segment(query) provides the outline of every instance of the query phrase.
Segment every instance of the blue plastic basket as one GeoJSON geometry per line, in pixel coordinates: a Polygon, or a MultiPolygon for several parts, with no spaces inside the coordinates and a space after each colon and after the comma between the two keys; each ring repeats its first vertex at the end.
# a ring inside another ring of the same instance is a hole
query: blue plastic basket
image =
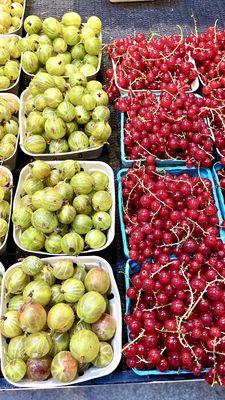
{"type": "MultiPolygon", "coordinates": [[[[120,120],[120,140],[121,160],[122,164],[126,167],[130,167],[134,162],[137,162],[144,161],[144,159],[136,159],[132,160],[128,158],[127,158],[124,141],[124,136],[125,138],[124,131],[126,114],[125,113],[121,113],[120,120]]],[[[160,167],[161,166],[172,166],[170,167],[177,166],[185,166],[186,161],[181,159],[176,160],[170,159],[160,159],[156,158],[156,165],[160,167]]],[[[195,93],[194,95],[199,98],[203,97],[201,95],[195,93]]],[[[209,121],[210,120],[206,119],[205,120],[209,127],[209,121]]],[[[127,95],[122,96],[127,98],[127,95]]],[[[158,98],[161,95],[157,95],[158,98]]]]}
{"type": "MultiPolygon", "coordinates": [[[[127,238],[126,229],[123,217],[123,207],[122,184],[122,177],[127,173],[128,169],[123,168],[117,173],[118,189],[118,201],[119,215],[121,231],[123,244],[124,253],[127,258],[129,258],[129,253],[128,242],[127,238]]],[[[200,176],[204,178],[208,178],[212,183],[212,190],[215,203],[217,210],[218,219],[220,224],[224,220],[221,212],[220,205],[217,195],[216,186],[212,174],[210,170],[206,168],[200,168],[200,176]]],[[[187,173],[193,176],[198,176],[198,169],[194,167],[188,168],[185,166],[176,166],[174,167],[168,166],[166,167],[158,167],[156,171],[161,171],[165,170],[167,172],[175,175],[179,175],[183,173],[187,173]]],[[[225,244],[225,231],[220,227],[220,237],[225,244]]]]}
{"type": "Polygon", "coordinates": [[[222,191],[217,173],[217,172],[223,168],[223,167],[220,162],[217,162],[217,163],[213,165],[212,172],[213,178],[215,183],[217,194],[219,201],[220,206],[223,219],[225,219],[225,205],[224,196],[222,191]]]}
{"type": "MultiPolygon", "coordinates": [[[[138,370],[137,368],[133,368],[133,370],[136,374],[141,376],[154,375],[160,375],[158,376],[167,375],[173,375],[186,374],[190,373],[190,371],[184,370],[178,369],[180,370],[169,370],[165,372],[161,372],[157,370],[138,370]]],[[[130,285],[130,279],[132,275],[138,273],[140,269],[141,265],[140,264],[129,259],[128,259],[126,263],[125,270],[125,284],[126,292],[130,285]]],[[[126,296],[125,300],[126,302],[126,313],[127,315],[130,311],[131,305],[131,300],[126,296]]],[[[128,337],[128,341],[131,342],[131,340],[129,337],[129,330],[127,327],[128,337]]],[[[202,373],[202,374],[208,371],[207,367],[202,373]]]]}

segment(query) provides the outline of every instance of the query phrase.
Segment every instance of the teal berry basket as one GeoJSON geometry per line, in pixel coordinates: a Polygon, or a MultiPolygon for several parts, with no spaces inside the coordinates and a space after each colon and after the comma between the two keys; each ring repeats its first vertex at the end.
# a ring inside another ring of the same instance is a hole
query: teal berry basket
{"type": "MultiPolygon", "coordinates": [[[[134,373],[140,376],[146,376],[150,375],[155,376],[169,376],[173,375],[175,376],[187,374],[190,374],[190,371],[184,369],[174,370],[170,370],[163,372],[161,372],[155,369],[149,370],[140,370],[136,368],[132,369],[134,373]]],[[[128,259],[126,263],[125,270],[125,285],[126,293],[130,285],[130,280],[132,276],[132,275],[136,274],[140,271],[141,265],[141,264],[128,259]]],[[[126,295],[125,299],[126,305],[126,314],[130,313],[131,307],[131,301],[126,295]]],[[[129,337],[129,330],[127,326],[128,342],[131,342],[131,339],[129,337]]],[[[201,375],[208,371],[207,367],[201,374],[201,375]]]]}
{"type": "MultiPolygon", "coordinates": [[[[200,171],[200,176],[203,178],[207,178],[211,181],[212,185],[212,190],[215,203],[217,209],[217,213],[220,226],[224,218],[223,217],[221,207],[217,194],[216,186],[215,181],[213,178],[212,172],[206,168],[202,168],[198,171],[197,167],[188,168],[185,166],[175,166],[173,167],[169,166],[164,167],[157,167],[158,172],[162,171],[166,171],[168,173],[175,175],[179,175],[184,173],[188,173],[192,176],[198,176],[198,172],[200,171]]],[[[126,232],[126,228],[123,216],[123,206],[122,183],[122,177],[127,173],[128,169],[125,168],[120,170],[117,174],[118,188],[118,203],[120,224],[122,237],[123,247],[124,253],[127,258],[129,258],[129,253],[128,240],[126,232]]],[[[225,244],[225,231],[220,227],[220,237],[225,244]]],[[[225,213],[225,206],[224,211],[225,213]]]]}
{"type": "Polygon", "coordinates": [[[225,219],[225,202],[224,197],[220,183],[218,176],[218,171],[220,171],[223,167],[221,163],[219,162],[218,162],[213,165],[212,172],[213,177],[216,188],[216,190],[220,206],[221,212],[223,219],[225,219]]]}

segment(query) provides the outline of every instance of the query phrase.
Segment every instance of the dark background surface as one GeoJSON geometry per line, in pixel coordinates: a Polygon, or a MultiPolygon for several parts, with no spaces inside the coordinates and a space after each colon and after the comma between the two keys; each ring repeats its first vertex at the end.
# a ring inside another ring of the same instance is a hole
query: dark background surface
{"type": "MultiPolygon", "coordinates": [[[[206,27],[214,24],[216,19],[219,19],[218,27],[225,27],[225,0],[156,0],[152,2],[147,2],[141,3],[135,2],[129,3],[112,3],[108,0],[36,0],[27,0],[26,15],[35,14],[43,18],[50,16],[56,17],[60,17],[66,12],[71,11],[75,11],[81,14],[83,20],[90,15],[97,15],[102,19],[103,25],[103,43],[107,45],[113,38],[122,37],[140,31],[145,33],[152,31],[163,34],[170,34],[178,32],[177,25],[183,26],[185,35],[194,29],[194,24],[191,16],[194,11],[195,18],[200,32],[206,27]]],[[[119,222],[117,213],[116,222],[116,234],[114,242],[106,251],[97,254],[107,259],[112,265],[119,289],[123,306],[124,306],[124,266],[125,260],[122,249],[119,222]]],[[[111,121],[113,131],[109,146],[104,151],[100,160],[108,162],[110,166],[114,169],[115,175],[121,167],[119,143],[119,115],[114,111],[112,106],[111,121]]],[[[24,257],[25,253],[16,248],[12,238],[12,230],[11,228],[6,255],[2,256],[1,259],[6,269],[20,258],[24,257]]],[[[17,162],[17,168],[14,173],[14,183],[16,184],[19,172],[22,166],[31,161],[19,150],[17,162]]],[[[120,364],[119,371],[124,370],[124,380],[132,381],[138,379],[132,372],[126,375],[124,362],[120,364]]],[[[98,77],[102,81],[105,69],[110,65],[106,55],[104,53],[101,70],[98,77]]],[[[22,76],[20,90],[25,89],[27,83],[25,77],[22,76]]],[[[108,377],[108,383],[113,382],[113,377],[108,377]]],[[[0,387],[6,384],[0,379],[0,387]]],[[[124,330],[124,341],[126,341],[126,334],[124,330]]],[[[209,396],[208,399],[215,398],[209,396]]]]}

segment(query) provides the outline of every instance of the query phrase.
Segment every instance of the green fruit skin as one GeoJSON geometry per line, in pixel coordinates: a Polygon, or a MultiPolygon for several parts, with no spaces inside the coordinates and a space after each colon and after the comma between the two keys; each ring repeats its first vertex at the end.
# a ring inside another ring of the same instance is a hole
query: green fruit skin
{"type": "Polygon", "coordinates": [[[105,311],[106,307],[106,303],[104,297],[100,294],[96,292],[92,291],[86,293],[82,296],[78,302],[77,309],[77,314],[80,319],[83,320],[88,323],[93,323],[97,321],[105,311]]]}
{"type": "Polygon", "coordinates": [[[84,329],[77,332],[71,337],[70,346],[70,350],[72,354],[76,360],[82,363],[88,363],[94,360],[97,356],[99,352],[100,345],[99,341],[97,337],[94,333],[89,330],[84,329]]]}
{"type": "Polygon", "coordinates": [[[57,354],[56,355],[53,360],[51,366],[51,373],[53,377],[56,381],[63,382],[70,382],[74,380],[77,374],[78,366],[78,362],[77,362],[69,351],[62,351],[57,354]]]}
{"type": "Polygon", "coordinates": [[[25,362],[21,359],[13,359],[15,360],[10,360],[6,365],[4,369],[4,371],[8,379],[13,382],[18,382],[22,380],[25,375],[27,370],[25,362]]]}
{"type": "Polygon", "coordinates": [[[52,340],[49,334],[45,332],[41,331],[43,332],[33,333],[26,337],[25,346],[27,354],[30,358],[39,358],[43,357],[47,354],[48,354],[51,348],[52,344],[52,340]]]}
{"type": "Polygon", "coordinates": [[[112,362],[114,355],[113,349],[111,345],[109,343],[105,342],[100,342],[100,348],[98,356],[92,361],[92,363],[95,367],[99,368],[103,368],[107,366],[112,362]],[[105,353],[107,354],[104,354],[105,353]]]}
{"type": "Polygon", "coordinates": [[[47,321],[49,328],[53,331],[61,333],[68,331],[72,326],[74,322],[74,317],[75,319],[74,313],[72,309],[68,304],[62,303],[57,303],[57,304],[53,306],[50,310],[48,314],[47,321]]]}
{"type": "Polygon", "coordinates": [[[60,333],[55,332],[55,333],[52,334],[52,340],[53,342],[52,347],[50,351],[50,355],[53,357],[57,354],[62,351],[65,351],[69,349],[69,345],[70,337],[68,332],[60,333]]]}
{"type": "Polygon", "coordinates": [[[78,301],[83,295],[85,291],[85,288],[83,283],[79,280],[75,278],[71,278],[63,282],[61,290],[64,295],[65,300],[70,303],[73,303],[78,301]]]}
{"type": "Polygon", "coordinates": [[[36,280],[38,281],[33,281],[28,284],[25,288],[23,292],[23,296],[24,300],[30,300],[32,299],[43,306],[46,306],[49,302],[51,298],[51,289],[49,285],[45,282],[41,280],[36,280]]]}

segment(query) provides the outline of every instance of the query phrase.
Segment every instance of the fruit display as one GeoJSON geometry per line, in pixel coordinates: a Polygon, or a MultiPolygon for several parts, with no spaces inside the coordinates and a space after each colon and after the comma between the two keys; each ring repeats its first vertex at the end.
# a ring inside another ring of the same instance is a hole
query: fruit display
{"type": "Polygon", "coordinates": [[[205,86],[203,89],[204,94],[208,94],[216,89],[221,88],[220,93],[222,88],[225,88],[225,78],[224,74],[225,70],[224,58],[225,54],[225,46],[224,42],[225,34],[225,29],[219,30],[216,25],[209,27],[198,35],[192,33],[186,37],[186,41],[188,48],[192,56],[195,61],[198,72],[200,76],[201,80],[205,86]]]}
{"type": "Polygon", "coordinates": [[[76,255],[82,252],[100,250],[110,244],[113,238],[114,233],[114,187],[112,170],[105,163],[85,162],[81,163],[74,160],[66,160],[62,162],[46,162],[37,159],[22,170],[14,203],[12,219],[14,226],[14,238],[19,247],[25,250],[35,252],[47,252],[53,254],[61,254],[76,255]]]}
{"type": "Polygon", "coordinates": [[[215,140],[215,144],[217,152],[221,157],[225,157],[225,137],[224,133],[225,121],[225,89],[218,89],[218,92],[215,90],[213,95],[205,95],[206,106],[208,110],[210,124],[215,140]]]}
{"type": "Polygon", "coordinates": [[[14,33],[16,32],[21,28],[23,15],[24,15],[25,7],[25,0],[3,0],[0,4],[0,34],[14,33]]]}
{"type": "Polygon", "coordinates": [[[130,92],[127,97],[120,97],[117,102],[116,106],[121,112],[126,113],[126,120],[123,128],[124,132],[124,141],[126,160],[135,161],[148,158],[148,163],[152,157],[152,162],[164,160],[179,162],[184,161],[188,167],[196,165],[200,165],[204,167],[210,167],[214,159],[212,134],[205,117],[209,115],[206,105],[205,99],[192,93],[186,93],[180,92],[175,96],[164,91],[159,97],[148,91],[143,92],[130,92]]]}
{"type": "Polygon", "coordinates": [[[17,149],[18,141],[19,130],[18,115],[20,105],[19,98],[12,94],[0,94],[0,158],[3,162],[7,162],[7,160],[11,159],[15,153],[17,149]]]}
{"type": "Polygon", "coordinates": [[[173,167],[166,170],[154,168],[155,166],[142,164],[136,167],[129,168],[122,177],[121,189],[123,196],[123,220],[126,226],[126,232],[129,249],[128,254],[131,259],[143,262],[150,257],[161,264],[165,260],[169,260],[171,255],[177,256],[184,254],[189,257],[198,252],[209,252],[222,244],[219,227],[222,222],[222,219],[212,180],[212,176],[209,170],[200,171],[201,176],[195,168],[189,170],[185,167],[173,167]]]}
{"type": "Polygon", "coordinates": [[[189,35],[186,40],[190,53],[195,60],[199,76],[203,84],[202,92],[206,99],[206,107],[208,108],[211,125],[215,139],[215,143],[220,155],[225,157],[225,137],[224,133],[225,117],[225,46],[224,42],[225,36],[225,30],[219,30],[216,25],[208,28],[197,36],[193,34],[189,35]]]}
{"type": "Polygon", "coordinates": [[[224,298],[225,294],[224,264],[223,260],[225,248],[224,244],[218,240],[216,247],[209,246],[206,252],[199,249],[192,257],[183,251],[176,259],[162,262],[145,262],[137,268],[130,263],[127,273],[131,272],[127,281],[127,296],[129,300],[129,307],[128,312],[124,319],[128,327],[130,343],[124,347],[127,365],[131,368],[136,368],[140,370],[149,370],[150,375],[153,368],[163,373],[171,370],[175,371],[181,369],[189,370],[197,377],[207,368],[205,379],[211,385],[217,383],[224,386],[224,350],[225,338],[224,334],[225,314],[224,298]]]}
{"type": "MultiPolygon", "coordinates": [[[[44,13],[39,13],[32,1],[29,13],[24,21],[26,0],[0,0],[0,162],[15,171],[15,180],[7,168],[0,166],[0,256],[8,249],[0,263],[0,390],[7,388],[48,389],[90,381],[93,386],[100,377],[100,384],[130,382],[151,382],[153,374],[159,381],[168,381],[168,374],[175,380],[205,378],[207,384],[225,386],[225,71],[225,29],[219,29],[216,24],[199,32],[193,10],[194,32],[186,32],[190,24],[176,28],[149,20],[149,27],[143,19],[143,33],[136,31],[137,26],[126,26],[116,17],[113,30],[108,22],[114,15],[103,10],[104,25],[87,3],[85,18],[71,8],[62,16],[54,3],[50,14],[48,1],[44,13]],[[114,245],[116,218],[115,181],[118,185],[118,225],[121,229],[121,239],[118,232],[114,245]],[[19,142],[23,153],[16,166],[17,148],[19,142]],[[96,255],[101,250],[110,263],[96,255]],[[14,245],[9,236],[11,219],[14,245]],[[25,34],[22,38],[13,33],[22,31],[23,26],[25,34]],[[119,161],[127,168],[116,171],[119,161]],[[122,318],[121,296],[125,307],[122,318]],[[100,71],[102,59],[104,55],[104,69],[100,71]],[[102,154],[101,161],[89,161],[97,158],[102,154]],[[122,159],[118,159],[118,143],[122,159]],[[19,90],[20,98],[12,94],[19,90]],[[21,69],[24,77],[19,81],[21,69]],[[101,379],[115,371],[114,375],[101,379]]],[[[141,20],[133,5],[128,15],[141,20]]],[[[153,15],[161,14],[158,3],[153,15]]],[[[168,16],[173,17],[170,6],[168,16]]]]}
{"type": "Polygon", "coordinates": [[[88,81],[84,75],[79,72],[70,74],[69,83],[62,77],[52,76],[43,72],[39,72],[32,80],[27,91],[22,95],[22,103],[20,117],[22,136],[21,146],[24,151],[33,156],[45,154],[49,156],[53,154],[63,155],[63,153],[72,154],[77,157],[84,151],[88,158],[95,157],[95,152],[97,148],[101,148],[108,140],[111,134],[111,128],[108,122],[110,116],[110,112],[108,106],[108,97],[100,82],[94,80],[88,81]]]}
{"type": "Polygon", "coordinates": [[[111,314],[109,295],[113,292],[119,299],[119,294],[115,286],[114,277],[111,281],[110,265],[102,259],[97,258],[103,266],[99,267],[95,257],[82,258],[78,259],[58,257],[45,259],[40,259],[35,256],[30,256],[10,268],[5,275],[3,282],[4,291],[8,301],[4,303],[0,320],[0,331],[3,338],[7,339],[7,343],[3,340],[3,346],[5,350],[2,361],[2,369],[4,374],[11,383],[21,383],[25,386],[40,383],[44,381],[53,385],[75,383],[79,378],[79,374],[84,373],[83,381],[88,371],[93,369],[90,380],[101,369],[107,373],[108,369],[113,367],[113,360],[119,358],[114,353],[116,331],[121,325],[119,303],[116,316],[111,314]]]}
{"type": "MultiPolygon", "coordinates": [[[[133,36],[113,40],[108,47],[109,58],[112,60],[114,68],[113,75],[111,68],[106,77],[111,77],[110,81],[115,81],[116,86],[123,90],[159,90],[164,90],[173,93],[180,89],[183,91],[188,91],[192,90],[192,85],[198,76],[193,63],[190,58],[188,50],[182,33],[169,36],[160,36],[154,37],[154,33],[148,35],[148,37],[142,33],[137,33],[133,36]]],[[[113,88],[115,84],[111,84],[109,90],[111,98],[116,92],[113,88]]]]}
{"type": "MultiPolygon", "coordinates": [[[[8,169],[4,167],[1,166],[0,169],[0,254],[2,254],[6,249],[6,243],[8,235],[9,229],[11,211],[12,201],[12,195],[13,179],[12,175],[8,169]]],[[[0,273],[2,272],[0,267],[0,273]]]]}
{"type": "Polygon", "coordinates": [[[0,91],[9,89],[14,86],[19,77],[20,73],[20,60],[21,52],[19,44],[20,38],[15,35],[9,35],[5,36],[0,34],[0,91]]]}
{"type": "Polygon", "coordinates": [[[39,70],[46,71],[51,75],[64,76],[69,76],[75,72],[80,72],[86,76],[92,76],[96,74],[100,65],[102,49],[101,31],[102,25],[101,20],[95,16],[90,16],[84,24],[80,15],[74,12],[65,13],[60,21],[56,18],[48,17],[42,21],[38,16],[32,15],[28,16],[24,22],[24,28],[28,35],[20,41],[23,52],[22,59],[22,66],[24,71],[29,74],[36,74],[39,70]]]}

